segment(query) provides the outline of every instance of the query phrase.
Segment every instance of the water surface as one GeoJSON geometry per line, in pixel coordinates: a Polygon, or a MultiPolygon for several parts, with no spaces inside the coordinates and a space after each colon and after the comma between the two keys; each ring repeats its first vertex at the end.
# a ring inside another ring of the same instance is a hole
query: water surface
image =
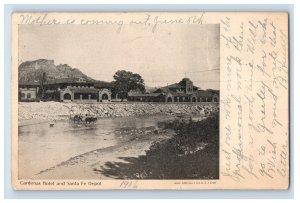
{"type": "Polygon", "coordinates": [[[120,135],[123,129],[133,128],[136,129],[150,127],[157,127],[158,122],[171,119],[171,116],[149,116],[145,117],[115,118],[100,118],[95,125],[75,127],[67,121],[60,121],[55,123],[53,127],[50,127],[49,122],[47,122],[31,125],[19,126],[19,178],[29,178],[41,171],[56,165],[72,157],[94,150],[113,146],[130,139],[130,137],[120,135]]]}

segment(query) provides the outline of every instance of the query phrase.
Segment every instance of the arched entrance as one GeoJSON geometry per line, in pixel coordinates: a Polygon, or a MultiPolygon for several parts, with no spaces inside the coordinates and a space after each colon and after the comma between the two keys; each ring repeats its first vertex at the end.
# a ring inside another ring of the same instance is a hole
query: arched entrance
{"type": "Polygon", "coordinates": [[[105,92],[103,95],[102,93],[102,100],[108,100],[108,96],[105,92]]]}
{"type": "Polygon", "coordinates": [[[183,102],[183,98],[181,97],[179,97],[179,102],[183,102]]]}
{"type": "Polygon", "coordinates": [[[172,98],[170,97],[168,97],[167,102],[173,102],[172,98]]]}
{"type": "Polygon", "coordinates": [[[107,89],[101,89],[99,92],[99,102],[107,102],[111,101],[111,91],[107,89]]]}
{"type": "Polygon", "coordinates": [[[214,97],[213,100],[214,102],[218,102],[218,98],[214,97]]]}
{"type": "Polygon", "coordinates": [[[196,102],[196,97],[193,97],[192,100],[192,102],[196,102]]]}
{"type": "Polygon", "coordinates": [[[63,100],[71,100],[71,95],[69,93],[65,93],[63,98],[65,99],[63,100]]]}

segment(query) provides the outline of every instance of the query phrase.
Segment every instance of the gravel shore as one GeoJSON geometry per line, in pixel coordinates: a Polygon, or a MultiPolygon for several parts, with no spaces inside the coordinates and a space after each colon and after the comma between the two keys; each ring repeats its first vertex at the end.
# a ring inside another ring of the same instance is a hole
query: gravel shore
{"type": "Polygon", "coordinates": [[[163,114],[167,115],[180,114],[192,114],[209,115],[210,113],[218,111],[219,105],[218,103],[108,103],[86,104],[71,103],[53,102],[19,102],[19,113],[18,115],[19,121],[25,121],[30,119],[41,120],[67,120],[71,114],[86,114],[86,113],[94,115],[99,118],[106,117],[122,117],[139,116],[152,115],[163,114]]]}

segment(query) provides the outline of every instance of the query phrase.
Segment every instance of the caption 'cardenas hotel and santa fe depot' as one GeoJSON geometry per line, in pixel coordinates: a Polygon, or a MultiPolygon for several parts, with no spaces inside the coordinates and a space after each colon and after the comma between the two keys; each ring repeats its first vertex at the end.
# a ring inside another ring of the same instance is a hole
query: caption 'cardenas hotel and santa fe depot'
{"type": "MultiPolygon", "coordinates": [[[[118,93],[113,94],[112,90],[114,86],[113,82],[95,82],[87,81],[82,78],[65,78],[61,79],[49,80],[42,85],[36,82],[20,83],[19,86],[19,101],[40,101],[39,94],[40,88],[44,88],[42,99],[44,101],[54,101],[66,102],[87,103],[110,102],[119,102],[122,100],[118,98],[118,93]]],[[[181,102],[219,102],[219,90],[202,90],[198,87],[194,86],[192,81],[187,78],[183,78],[180,82],[158,88],[153,91],[144,93],[132,91],[128,93],[127,101],[142,102],[170,102],[174,103],[181,102]]]]}

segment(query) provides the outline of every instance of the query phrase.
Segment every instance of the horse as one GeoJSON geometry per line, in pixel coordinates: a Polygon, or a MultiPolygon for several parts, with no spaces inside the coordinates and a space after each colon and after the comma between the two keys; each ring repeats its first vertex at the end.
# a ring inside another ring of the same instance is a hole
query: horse
{"type": "Polygon", "coordinates": [[[79,123],[83,121],[81,116],[77,115],[76,114],[73,118],[74,123],[77,123],[75,122],[79,123]]]}
{"type": "Polygon", "coordinates": [[[97,118],[95,117],[86,117],[85,120],[86,123],[92,123],[97,121],[97,118]]]}

